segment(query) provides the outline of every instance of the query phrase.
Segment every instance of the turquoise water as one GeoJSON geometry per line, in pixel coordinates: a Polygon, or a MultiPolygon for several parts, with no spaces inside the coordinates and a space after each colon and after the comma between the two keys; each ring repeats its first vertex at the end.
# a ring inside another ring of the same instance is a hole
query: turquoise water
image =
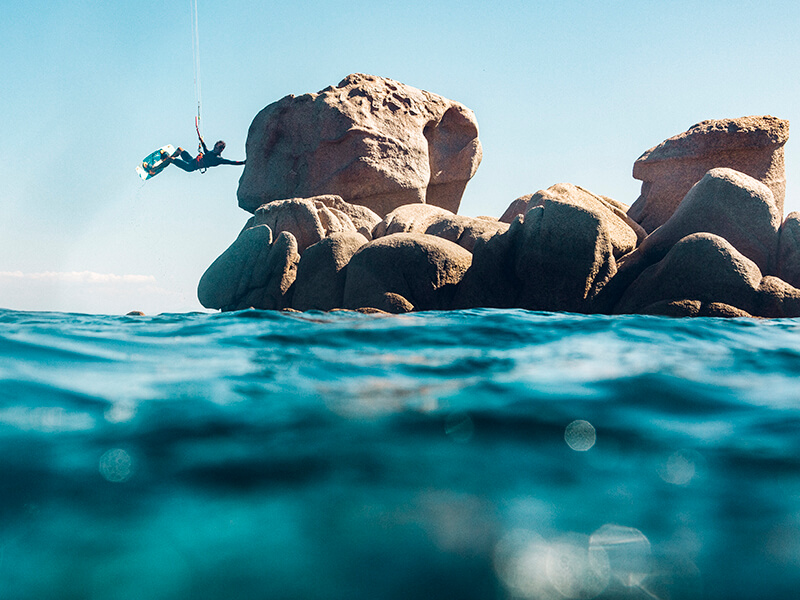
{"type": "Polygon", "coordinates": [[[0,598],[27,599],[329,598],[333,599],[522,598],[794,598],[800,577],[800,320],[773,321],[587,316],[519,311],[476,310],[399,316],[260,312],[119,317],[0,311],[0,598]]]}

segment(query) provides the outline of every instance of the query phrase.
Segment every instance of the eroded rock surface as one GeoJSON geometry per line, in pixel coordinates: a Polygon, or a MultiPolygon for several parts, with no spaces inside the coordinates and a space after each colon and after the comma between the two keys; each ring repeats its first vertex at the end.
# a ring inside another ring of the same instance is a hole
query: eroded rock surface
{"type": "Polygon", "coordinates": [[[472,252],[477,239],[488,239],[496,234],[508,230],[508,224],[486,217],[470,217],[454,214],[450,211],[429,205],[414,204],[400,207],[388,214],[373,230],[373,239],[397,233],[424,233],[449,240],[472,252]]]}
{"type": "Polygon", "coordinates": [[[316,94],[290,95],[264,108],[255,118],[250,127],[246,144],[247,160],[238,188],[239,207],[252,212],[262,205],[273,200],[334,194],[350,203],[366,206],[382,217],[398,206],[414,203],[428,203],[457,212],[465,186],[477,169],[482,155],[474,113],[461,104],[389,79],[362,74],[348,76],[335,87],[329,87],[316,94]]]}
{"type": "MultiPolygon", "coordinates": [[[[472,266],[459,286],[454,305],[462,308],[481,307],[511,308],[515,307],[533,310],[592,312],[594,298],[616,272],[614,239],[621,221],[601,203],[591,201],[581,204],[554,193],[542,193],[535,204],[523,217],[517,216],[507,232],[476,242],[472,266]]],[[[636,235],[629,229],[634,241],[636,235]]]]}
{"type": "Polygon", "coordinates": [[[355,253],[348,264],[344,295],[344,308],[355,309],[365,307],[372,307],[392,313],[401,313],[413,310],[447,310],[451,308],[455,288],[471,264],[472,254],[452,242],[427,234],[399,233],[374,240],[363,246],[355,253]]]}
{"type": "Polygon", "coordinates": [[[702,304],[724,304],[754,316],[767,317],[800,316],[800,290],[775,277],[769,276],[764,277],[756,264],[736,250],[728,241],[717,235],[703,232],[689,235],[674,244],[663,260],[647,268],[628,288],[616,308],[615,313],[629,313],[652,312],[654,306],[686,301],[696,301],[702,304]]]}
{"type": "Polygon", "coordinates": [[[782,216],[785,192],[784,147],[789,135],[789,122],[770,116],[750,116],[736,119],[706,120],[646,151],[634,164],[633,177],[643,181],[641,194],[627,213],[649,232],[666,222],[694,184],[713,168],[726,167],[742,172],[760,181],[771,189],[779,212],[782,216]]]}
{"type": "Polygon", "coordinates": [[[300,258],[296,241],[293,235],[287,232],[280,233],[273,242],[271,229],[265,225],[259,225],[244,229],[230,247],[217,258],[202,276],[198,285],[198,299],[205,308],[227,311],[252,307],[262,309],[278,310],[288,307],[291,302],[290,290],[295,279],[297,265],[300,258]]]}
{"type": "Polygon", "coordinates": [[[368,240],[358,232],[339,232],[334,233],[308,248],[300,260],[298,265],[292,304],[293,308],[303,311],[310,310],[330,310],[343,306],[343,300],[347,266],[351,258],[368,240]]]}
{"type": "Polygon", "coordinates": [[[330,234],[343,231],[357,231],[350,217],[336,208],[330,208],[323,203],[312,198],[307,199],[295,198],[273,202],[263,205],[256,210],[254,216],[245,224],[245,229],[260,225],[268,225],[275,235],[285,231],[291,233],[297,241],[299,254],[303,254],[306,248],[318,242],[330,234]]]}

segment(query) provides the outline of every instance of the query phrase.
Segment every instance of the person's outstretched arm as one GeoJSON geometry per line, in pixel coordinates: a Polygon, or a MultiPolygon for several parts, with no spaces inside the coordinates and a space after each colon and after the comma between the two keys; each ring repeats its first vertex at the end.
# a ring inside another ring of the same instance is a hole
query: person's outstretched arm
{"type": "Polygon", "coordinates": [[[208,154],[209,152],[208,148],[207,148],[203,139],[200,135],[199,137],[198,135],[202,149],[203,154],[208,154]]]}
{"type": "Polygon", "coordinates": [[[245,160],[241,161],[234,161],[222,158],[220,158],[220,163],[218,164],[235,165],[243,165],[247,162],[245,160]]]}

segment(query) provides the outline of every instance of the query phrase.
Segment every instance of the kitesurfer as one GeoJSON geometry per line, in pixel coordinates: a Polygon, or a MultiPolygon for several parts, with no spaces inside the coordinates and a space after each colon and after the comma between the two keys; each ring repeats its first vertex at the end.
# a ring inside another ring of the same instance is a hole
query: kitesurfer
{"type": "Polygon", "coordinates": [[[220,165],[244,165],[246,161],[235,161],[222,158],[221,154],[226,145],[224,141],[217,141],[212,150],[209,151],[201,137],[200,142],[202,150],[195,158],[190,153],[180,147],[170,156],[170,162],[185,171],[190,172],[198,170],[204,170],[208,168],[220,165]]]}

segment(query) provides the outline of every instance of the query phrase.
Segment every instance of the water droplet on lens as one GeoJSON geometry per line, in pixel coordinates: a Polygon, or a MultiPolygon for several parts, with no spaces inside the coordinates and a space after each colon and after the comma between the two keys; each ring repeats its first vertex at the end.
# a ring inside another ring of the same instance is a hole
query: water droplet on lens
{"type": "Polygon", "coordinates": [[[517,529],[510,532],[502,538],[495,548],[494,553],[494,562],[495,570],[500,580],[512,593],[514,597],[541,600],[559,600],[562,596],[554,590],[547,578],[546,565],[549,547],[545,540],[537,534],[531,531],[517,529]]]}
{"type": "Polygon", "coordinates": [[[650,563],[651,545],[646,536],[640,531],[634,528],[611,524],[607,524],[602,527],[592,534],[590,538],[590,548],[598,548],[603,550],[608,558],[612,574],[618,578],[624,585],[638,587],[651,571],[650,563]]]}
{"type": "Polygon", "coordinates": [[[682,486],[688,485],[697,473],[697,466],[701,461],[701,457],[696,451],[683,449],[673,453],[667,460],[660,470],[659,474],[663,480],[669,483],[682,486]]]}
{"type": "Polygon", "coordinates": [[[602,547],[589,545],[584,536],[571,536],[550,545],[547,557],[546,568],[549,581],[558,592],[566,598],[581,599],[593,598],[603,592],[607,586],[610,578],[610,570],[609,559],[602,547]]]}
{"type": "Polygon", "coordinates": [[[111,482],[120,483],[126,481],[131,477],[133,462],[131,457],[125,450],[119,449],[110,449],[101,456],[99,463],[99,471],[104,478],[111,482]]]}
{"type": "Polygon", "coordinates": [[[595,445],[596,439],[596,433],[595,429],[588,421],[582,420],[577,420],[572,422],[566,427],[564,436],[567,444],[575,451],[586,451],[590,449],[595,445]]]}

